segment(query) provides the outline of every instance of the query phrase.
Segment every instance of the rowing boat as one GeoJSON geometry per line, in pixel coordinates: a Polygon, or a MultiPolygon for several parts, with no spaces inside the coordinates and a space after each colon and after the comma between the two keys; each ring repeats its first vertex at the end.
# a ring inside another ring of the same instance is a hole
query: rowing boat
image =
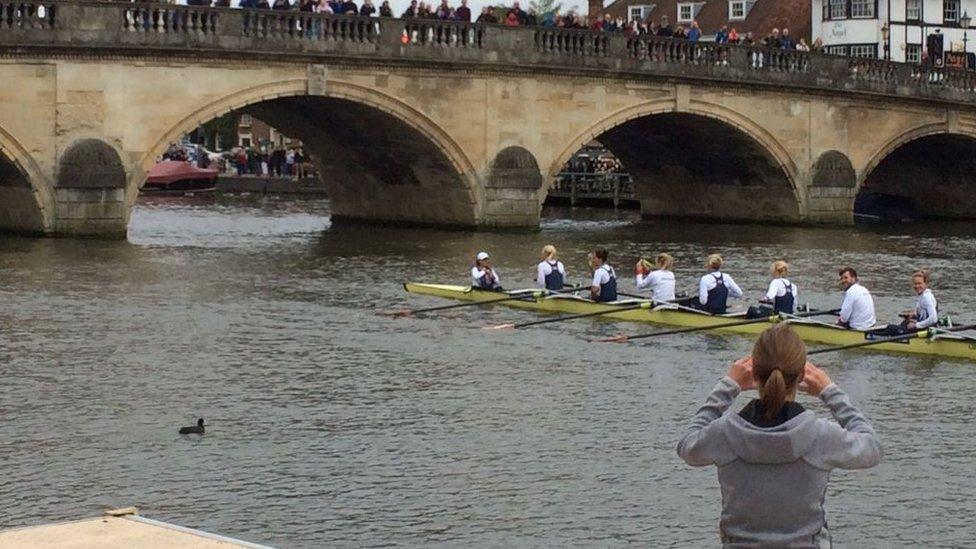
{"type": "MultiPolygon", "coordinates": [[[[579,314],[607,311],[600,318],[623,321],[651,323],[684,327],[702,327],[727,323],[731,320],[743,317],[742,313],[726,315],[712,315],[666,304],[648,308],[632,308],[640,300],[624,300],[611,303],[597,303],[579,296],[564,294],[542,297],[528,295],[523,299],[498,303],[507,307],[550,313],[579,314]]],[[[976,339],[945,333],[931,334],[920,332],[919,336],[901,341],[871,345],[872,349],[892,352],[942,356],[976,360],[976,339]]],[[[845,345],[882,337],[876,332],[853,330],[808,318],[786,318],[777,321],[788,322],[804,341],[833,345],[845,345]]],[[[405,283],[404,287],[407,292],[466,301],[490,301],[498,299],[500,293],[463,286],[419,283],[405,283]]],[[[715,329],[726,333],[753,334],[761,333],[769,325],[758,323],[715,329]]]]}

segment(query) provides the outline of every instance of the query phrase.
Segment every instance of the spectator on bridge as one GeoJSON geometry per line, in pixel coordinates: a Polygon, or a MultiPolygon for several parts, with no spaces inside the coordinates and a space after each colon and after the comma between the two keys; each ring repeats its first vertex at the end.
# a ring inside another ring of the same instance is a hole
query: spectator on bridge
{"type": "MultiPolygon", "coordinates": [[[[332,14],[334,13],[331,6],[326,0],[319,0],[314,6],[314,12],[317,14],[332,14]]],[[[317,28],[321,28],[321,20],[316,20],[317,28]]]]}
{"type": "Polygon", "coordinates": [[[525,25],[530,26],[538,26],[539,22],[538,21],[538,17],[536,9],[530,7],[530,9],[526,16],[525,25]]]}
{"type": "Polygon", "coordinates": [[[684,40],[688,38],[686,31],[683,25],[679,25],[673,32],[672,38],[680,40],[684,40]]]}
{"type": "Polygon", "coordinates": [[[514,13],[518,20],[518,24],[523,27],[526,23],[527,14],[521,9],[518,1],[515,1],[508,13],[514,13]]]}
{"type": "Polygon", "coordinates": [[[436,11],[436,15],[437,19],[443,20],[447,20],[451,17],[452,9],[448,4],[447,0],[442,0],[436,11]]]}
{"type": "Polygon", "coordinates": [[[718,44],[727,44],[729,41],[729,33],[726,25],[722,25],[715,35],[715,42],[718,44]]]}
{"type": "Polygon", "coordinates": [[[657,36],[662,37],[669,38],[673,36],[674,32],[672,27],[666,15],[661,15],[660,25],[658,31],[657,36]]]}
{"type": "Polygon", "coordinates": [[[763,41],[763,46],[767,48],[776,49],[780,49],[782,46],[779,29],[773,28],[771,32],[763,41]]]}
{"type": "Polygon", "coordinates": [[[751,46],[755,45],[755,42],[754,37],[752,32],[747,32],[741,43],[746,46],[751,46]]]}
{"type": "Polygon", "coordinates": [[[813,43],[810,47],[810,51],[813,52],[819,52],[823,50],[823,43],[822,39],[818,37],[813,43]]]}
{"type": "MultiPolygon", "coordinates": [[[[312,0],[299,0],[298,11],[303,12],[310,13],[314,11],[314,5],[312,0]]],[[[309,31],[312,29],[308,29],[309,31]]]]}
{"type": "Polygon", "coordinates": [[[728,34],[728,43],[731,44],[738,45],[740,42],[740,36],[735,27],[732,27],[728,34]]]}
{"type": "Polygon", "coordinates": [[[359,13],[360,16],[371,17],[376,13],[376,9],[371,0],[365,0],[360,8],[359,13]]]}
{"type": "Polygon", "coordinates": [[[256,0],[240,0],[238,6],[243,9],[254,9],[258,6],[256,0]]]}
{"type": "Polygon", "coordinates": [[[282,11],[291,9],[291,5],[289,0],[274,0],[273,4],[272,9],[282,11]]]}
{"type": "Polygon", "coordinates": [[[783,28],[780,39],[782,49],[791,50],[796,49],[796,43],[793,39],[789,34],[789,28],[783,28]]]}
{"type": "Polygon", "coordinates": [[[216,7],[230,7],[230,0],[216,0],[213,5],[216,7]]]}
{"type": "Polygon", "coordinates": [[[384,0],[381,5],[379,9],[379,17],[386,17],[390,18],[394,17],[391,6],[390,5],[389,0],[384,0]]]}
{"type": "Polygon", "coordinates": [[[461,0],[461,4],[455,11],[455,17],[458,21],[467,22],[471,22],[471,11],[468,5],[468,0],[461,0]]]}
{"type": "Polygon", "coordinates": [[[269,10],[271,9],[271,5],[269,4],[268,0],[257,0],[256,7],[258,9],[264,9],[269,10]]]}
{"type": "Polygon", "coordinates": [[[352,0],[346,0],[342,5],[342,13],[345,15],[357,15],[359,10],[357,4],[352,0]]]}
{"type": "Polygon", "coordinates": [[[693,20],[690,28],[687,33],[687,37],[689,41],[694,42],[698,42],[701,37],[701,30],[699,24],[697,20],[693,20]]]}
{"type": "Polygon", "coordinates": [[[405,10],[401,16],[401,18],[406,19],[417,18],[419,11],[418,4],[417,0],[411,0],[409,7],[405,10]]]}
{"type": "Polygon", "coordinates": [[[513,11],[509,11],[504,22],[504,26],[511,26],[515,27],[520,25],[519,20],[517,14],[513,11]]]}
{"type": "Polygon", "coordinates": [[[811,51],[810,45],[806,42],[805,38],[801,38],[799,42],[796,47],[796,50],[799,51],[807,52],[811,51]]]}

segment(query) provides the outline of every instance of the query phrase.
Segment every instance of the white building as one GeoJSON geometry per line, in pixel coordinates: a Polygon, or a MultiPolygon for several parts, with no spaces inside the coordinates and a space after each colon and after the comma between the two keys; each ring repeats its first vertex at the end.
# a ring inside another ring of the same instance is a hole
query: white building
{"type": "MultiPolygon", "coordinates": [[[[812,12],[812,39],[821,38],[827,53],[884,59],[902,62],[921,63],[923,53],[938,52],[940,40],[942,52],[963,52],[965,40],[967,53],[976,51],[976,35],[971,27],[965,30],[961,24],[970,16],[976,16],[976,0],[813,0],[812,12]]],[[[932,62],[939,65],[944,60],[950,65],[962,62],[962,54],[946,56],[931,55],[932,62]]]]}

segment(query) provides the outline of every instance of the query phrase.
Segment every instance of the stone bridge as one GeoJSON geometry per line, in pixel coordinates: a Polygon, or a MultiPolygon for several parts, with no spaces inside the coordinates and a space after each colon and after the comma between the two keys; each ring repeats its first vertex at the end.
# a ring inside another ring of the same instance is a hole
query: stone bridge
{"type": "Polygon", "coordinates": [[[523,28],[150,4],[0,1],[0,229],[33,234],[122,236],[145,175],[169,144],[205,122],[229,112],[247,112],[306,142],[329,186],[335,219],[462,226],[535,227],[548,189],[566,160],[585,143],[597,138],[619,156],[634,178],[644,215],[798,223],[851,223],[854,197],[864,186],[910,197],[923,214],[964,217],[976,210],[976,197],[968,183],[976,163],[976,74],[830,56],[557,29],[523,28]]]}

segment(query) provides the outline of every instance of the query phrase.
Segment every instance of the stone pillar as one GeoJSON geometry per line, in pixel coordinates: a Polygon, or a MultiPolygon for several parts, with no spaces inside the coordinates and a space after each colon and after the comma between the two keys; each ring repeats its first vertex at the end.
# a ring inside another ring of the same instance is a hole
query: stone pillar
{"type": "Polygon", "coordinates": [[[811,177],[807,190],[807,209],[805,221],[813,223],[851,225],[853,221],[854,201],[856,197],[856,175],[850,160],[842,152],[832,150],[822,153],[813,166],[811,177]]]}
{"type": "Polygon", "coordinates": [[[54,192],[55,198],[55,211],[53,233],[58,236],[88,236],[125,239],[128,219],[125,198],[126,174],[119,155],[111,146],[97,139],[84,139],[75,142],[61,155],[54,192]]]}
{"type": "Polygon", "coordinates": [[[496,156],[485,184],[485,207],[482,224],[487,226],[502,227],[524,227],[538,228],[541,205],[539,199],[539,190],[542,186],[543,178],[536,160],[531,152],[521,147],[513,146],[500,151],[496,156]]]}

